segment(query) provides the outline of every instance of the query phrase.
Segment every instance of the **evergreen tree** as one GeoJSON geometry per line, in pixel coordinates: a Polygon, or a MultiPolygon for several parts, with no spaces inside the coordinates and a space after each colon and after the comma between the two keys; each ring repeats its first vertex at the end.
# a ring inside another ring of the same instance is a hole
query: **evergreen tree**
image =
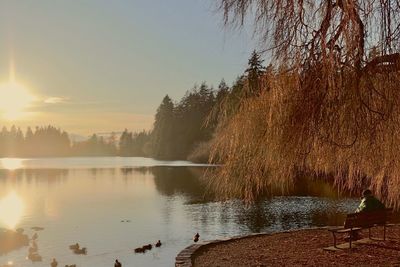
{"type": "Polygon", "coordinates": [[[132,154],[132,141],[133,143],[132,137],[132,133],[129,133],[127,129],[125,129],[120,138],[119,145],[119,155],[122,156],[131,156],[132,154]]]}
{"type": "Polygon", "coordinates": [[[215,96],[215,102],[207,119],[207,125],[213,129],[214,130],[217,125],[225,104],[226,104],[227,101],[230,93],[230,89],[228,85],[226,83],[224,79],[222,79],[218,86],[218,89],[215,96]]]}
{"type": "Polygon", "coordinates": [[[222,102],[222,101],[229,92],[229,87],[226,83],[224,79],[223,78],[218,86],[218,90],[216,96],[216,104],[222,102]]]}
{"type": "Polygon", "coordinates": [[[132,143],[132,156],[145,156],[147,155],[145,149],[146,144],[149,142],[149,133],[145,131],[141,131],[141,132],[133,134],[132,143]]]}
{"type": "Polygon", "coordinates": [[[152,135],[152,156],[159,158],[163,158],[167,157],[172,154],[173,146],[173,133],[174,109],[174,105],[170,97],[166,95],[163,100],[156,112],[154,125],[152,135]]]}
{"type": "Polygon", "coordinates": [[[262,77],[266,70],[266,69],[263,65],[264,60],[262,60],[260,54],[255,51],[257,50],[254,50],[248,62],[248,67],[245,71],[246,75],[247,73],[248,87],[246,92],[246,96],[249,97],[254,96],[258,96],[261,92],[261,85],[260,81],[262,77]]]}

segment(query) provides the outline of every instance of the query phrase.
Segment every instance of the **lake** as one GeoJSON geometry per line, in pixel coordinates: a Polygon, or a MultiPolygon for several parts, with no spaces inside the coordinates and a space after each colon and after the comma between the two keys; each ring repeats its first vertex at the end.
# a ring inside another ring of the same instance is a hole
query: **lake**
{"type": "Polygon", "coordinates": [[[57,258],[60,267],[69,264],[86,267],[111,267],[117,257],[126,266],[173,266],[176,253],[192,243],[193,235],[199,231],[201,240],[212,239],[258,232],[271,232],[297,228],[341,224],[345,214],[354,210],[358,204],[359,199],[341,196],[327,183],[312,181],[302,182],[294,189],[283,196],[278,196],[250,205],[237,200],[218,202],[204,199],[205,187],[199,180],[206,166],[183,161],[161,161],[145,158],[138,158],[100,157],[102,158],[72,158],[0,159],[0,227],[13,229],[22,228],[31,236],[35,232],[30,228],[35,226],[44,227],[43,231],[38,232],[38,241],[39,253],[43,258],[42,263],[32,263],[27,259],[28,246],[0,256],[0,266],[9,262],[18,267],[35,266],[50,266],[51,258],[57,258]],[[162,240],[162,246],[143,254],[135,254],[132,249],[150,243],[154,243],[158,240],[162,240]],[[68,246],[77,242],[88,249],[88,255],[74,255],[68,246]]]}

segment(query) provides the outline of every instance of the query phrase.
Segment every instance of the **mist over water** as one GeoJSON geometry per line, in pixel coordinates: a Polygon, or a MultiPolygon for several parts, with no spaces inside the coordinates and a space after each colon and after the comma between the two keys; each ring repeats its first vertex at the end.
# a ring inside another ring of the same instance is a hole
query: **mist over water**
{"type": "Polygon", "coordinates": [[[43,262],[32,264],[27,258],[28,246],[0,256],[0,266],[10,261],[16,266],[49,266],[51,259],[56,257],[61,267],[71,263],[80,266],[111,266],[117,257],[126,266],[173,266],[176,254],[185,247],[191,244],[193,235],[199,231],[201,240],[213,239],[256,232],[270,232],[305,227],[342,224],[344,214],[352,211],[356,208],[358,199],[338,196],[337,192],[325,183],[308,181],[303,183],[284,196],[273,197],[249,206],[238,200],[217,202],[204,198],[206,188],[199,179],[206,167],[186,162],[169,162],[143,158],[80,158],[70,159],[55,158],[51,159],[39,159],[9,160],[9,169],[3,161],[0,173],[0,201],[10,212],[20,205],[20,213],[12,213],[12,221],[5,216],[0,216],[0,227],[9,228],[23,228],[30,237],[35,233],[30,227],[38,226],[46,228],[38,233],[39,254],[43,257],[43,262]],[[148,243],[154,243],[159,239],[164,244],[159,248],[155,248],[144,254],[134,254],[133,249],[148,243]],[[69,250],[68,246],[77,242],[88,249],[88,255],[75,255],[69,250]]]}

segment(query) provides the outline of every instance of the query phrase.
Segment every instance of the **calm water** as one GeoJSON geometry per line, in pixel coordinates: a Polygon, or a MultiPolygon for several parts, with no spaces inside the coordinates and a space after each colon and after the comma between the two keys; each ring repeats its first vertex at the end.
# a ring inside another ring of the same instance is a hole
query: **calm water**
{"type": "Polygon", "coordinates": [[[48,266],[53,257],[57,258],[59,265],[74,264],[78,266],[91,267],[113,266],[113,262],[117,258],[126,266],[173,266],[176,254],[185,247],[191,244],[193,235],[198,231],[203,239],[210,239],[263,231],[276,231],[296,228],[340,224],[344,214],[352,211],[356,208],[358,200],[353,198],[338,197],[336,192],[327,184],[312,182],[303,183],[287,196],[276,197],[248,206],[239,201],[215,202],[203,200],[204,188],[197,178],[202,174],[204,167],[186,162],[168,162],[142,158],[54,158],[50,159],[4,159],[0,161],[0,227],[11,228],[23,227],[30,236],[34,233],[30,228],[34,226],[45,227],[43,231],[38,232],[39,254],[44,258],[42,263],[31,263],[26,258],[28,251],[27,246],[0,257],[0,266],[12,261],[14,266],[48,266]],[[155,243],[159,238],[163,243],[162,247],[143,254],[133,254],[133,248],[149,243],[155,243]],[[88,248],[88,256],[75,255],[68,249],[69,245],[77,242],[88,248]]]}

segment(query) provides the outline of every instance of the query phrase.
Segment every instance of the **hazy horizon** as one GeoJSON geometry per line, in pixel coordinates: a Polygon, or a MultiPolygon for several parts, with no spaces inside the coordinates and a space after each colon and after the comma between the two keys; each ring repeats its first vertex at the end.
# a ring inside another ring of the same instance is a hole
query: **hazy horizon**
{"type": "Polygon", "coordinates": [[[165,94],[178,101],[188,89],[204,81],[216,87],[223,77],[229,85],[245,69],[250,53],[255,47],[251,34],[243,30],[238,34],[223,29],[220,14],[215,13],[213,1],[182,0],[164,1],[79,1],[40,1],[29,0],[21,1],[1,1],[0,36],[4,41],[0,45],[0,89],[3,93],[0,103],[0,125],[9,127],[15,125],[24,128],[51,124],[69,132],[86,136],[95,132],[119,132],[126,128],[131,131],[150,130],[155,112],[165,94]],[[17,93],[9,93],[10,70],[13,61],[15,68],[14,82],[23,89],[17,93]],[[7,110],[7,104],[14,106],[7,110]]]}

